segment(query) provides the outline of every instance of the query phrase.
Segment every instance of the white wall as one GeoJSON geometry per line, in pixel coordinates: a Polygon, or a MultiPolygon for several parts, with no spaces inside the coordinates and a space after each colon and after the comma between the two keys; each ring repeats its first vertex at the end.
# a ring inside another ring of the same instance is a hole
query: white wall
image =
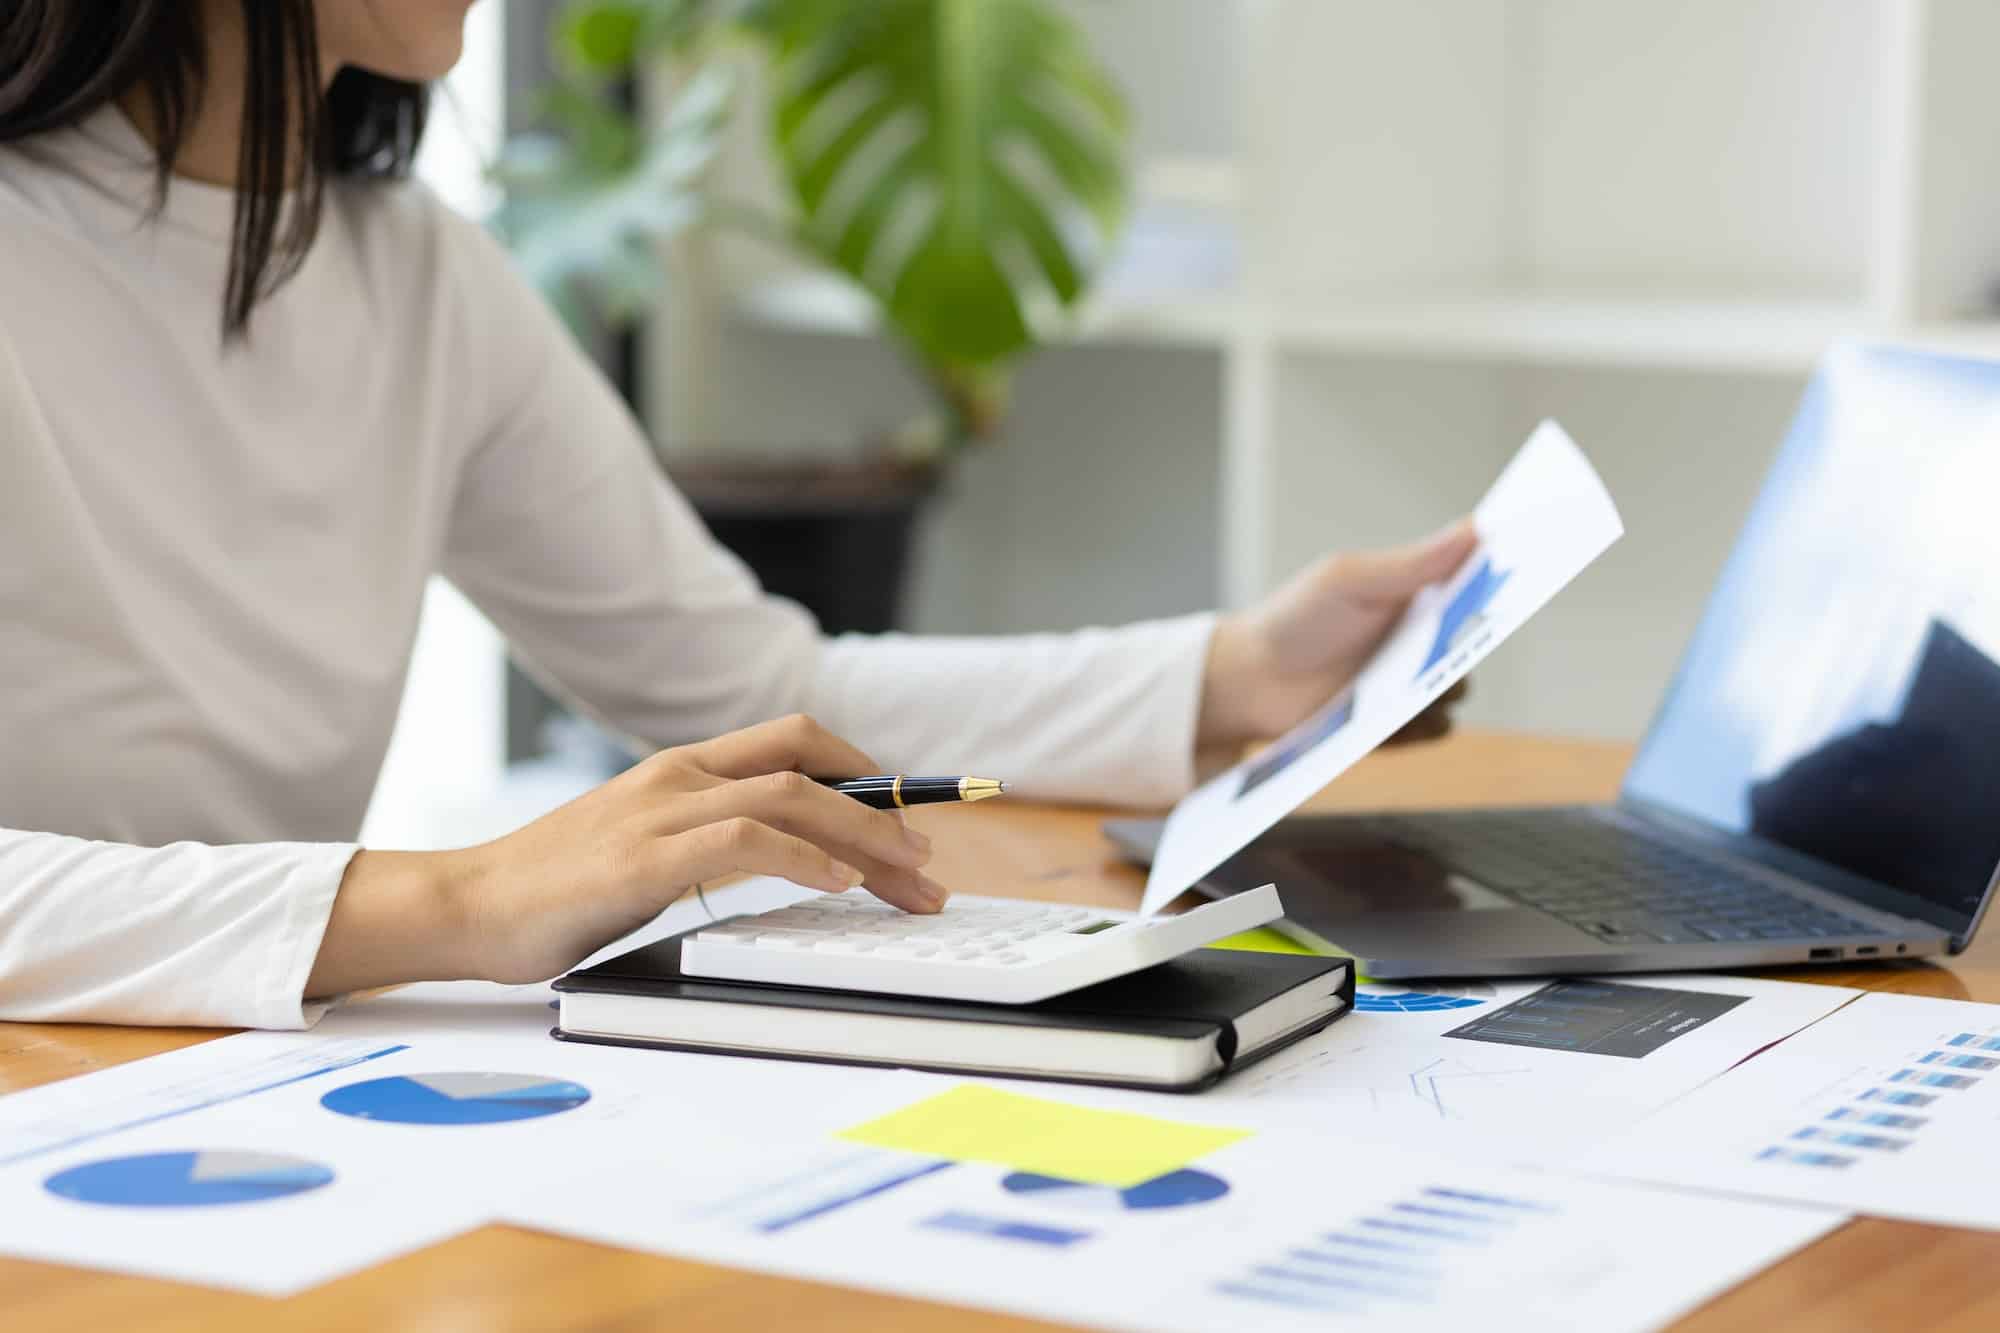
{"type": "Polygon", "coordinates": [[[1508,110],[1515,278],[1547,287],[1669,290],[1681,297],[1759,289],[1775,294],[1854,296],[1862,290],[1874,188],[1872,143],[1880,7],[1851,0],[1686,0],[1637,7],[1628,0],[1514,0],[1508,110]]]}
{"type": "Polygon", "coordinates": [[[1278,430],[1290,440],[1275,522],[1277,567],[1286,572],[1327,549],[1402,542],[1468,509],[1508,456],[1544,416],[1559,418],[1601,471],[1626,520],[1627,536],[1480,668],[1465,716],[1478,723],[1582,736],[1630,737],[1643,728],[1665,685],[1794,407],[1800,385],[1789,377],[1509,368],[1466,364],[1343,360],[1286,377],[1278,430]]]}
{"type": "Polygon", "coordinates": [[[1282,283],[1319,292],[1511,286],[1630,295],[1665,290],[1680,298],[1739,293],[1858,297],[1864,284],[1873,220],[1880,4],[1848,0],[1443,0],[1389,6],[1369,0],[1257,0],[1245,134],[1256,245],[1282,283]]]}
{"type": "MultiPolygon", "coordinates": [[[[1480,672],[1470,716],[1490,724],[1624,738],[1642,730],[1803,386],[1811,358],[1828,340],[2000,303],[2000,88],[1991,73],[2000,9],[1992,0],[1161,0],[1063,0],[1126,86],[1135,110],[1142,179],[1155,159],[1210,158],[1236,178],[1243,295],[1202,340],[1070,344],[1043,352],[1023,375],[1008,443],[967,461],[933,523],[913,620],[919,630],[1023,630],[1174,610],[1266,587],[1326,549],[1408,540],[1467,507],[1538,418],[1560,418],[1598,463],[1627,517],[1628,537],[1480,672]]],[[[727,296],[689,323],[703,350],[694,394],[706,442],[844,444],[918,410],[909,377],[883,348],[853,335],[778,331],[730,311],[727,296]]],[[[734,167],[758,143],[746,125],[734,167]]]]}
{"type": "Polygon", "coordinates": [[[1234,11],[1239,0],[1058,0],[1126,93],[1134,112],[1134,138],[1141,155],[1169,154],[1179,156],[1232,153],[1240,146],[1243,75],[1241,52],[1242,30],[1234,11]]]}
{"type": "Polygon", "coordinates": [[[1476,688],[1484,701],[1468,716],[1490,723],[1554,733],[1618,738],[1638,735],[1660,700],[1793,413],[1803,385],[1792,377],[1645,371],[1591,372],[1524,370],[1508,374],[1501,429],[1512,446],[1544,415],[1558,415],[1599,468],[1625,519],[1626,536],[1483,666],[1476,688]]]}

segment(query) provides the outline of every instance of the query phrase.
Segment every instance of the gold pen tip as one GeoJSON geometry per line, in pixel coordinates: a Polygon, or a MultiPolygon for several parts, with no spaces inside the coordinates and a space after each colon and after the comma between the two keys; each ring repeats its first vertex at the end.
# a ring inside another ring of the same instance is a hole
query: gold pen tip
{"type": "Polygon", "coordinates": [[[1008,790],[1007,783],[998,780],[968,777],[960,781],[960,798],[964,801],[974,801],[986,799],[1003,794],[1008,790]]]}

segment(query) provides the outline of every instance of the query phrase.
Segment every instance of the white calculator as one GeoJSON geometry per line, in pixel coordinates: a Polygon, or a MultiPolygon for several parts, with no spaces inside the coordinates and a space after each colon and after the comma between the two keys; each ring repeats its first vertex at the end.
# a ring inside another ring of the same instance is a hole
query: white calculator
{"type": "Polygon", "coordinates": [[[933,916],[908,914],[859,889],[810,899],[759,915],[730,918],[683,939],[680,966],[686,975],[800,986],[1010,1004],[1028,1004],[1163,962],[1188,951],[1277,919],[1283,912],[1275,886],[1267,885],[1172,916],[1144,918],[1090,908],[1021,900],[958,896],[933,916]]]}

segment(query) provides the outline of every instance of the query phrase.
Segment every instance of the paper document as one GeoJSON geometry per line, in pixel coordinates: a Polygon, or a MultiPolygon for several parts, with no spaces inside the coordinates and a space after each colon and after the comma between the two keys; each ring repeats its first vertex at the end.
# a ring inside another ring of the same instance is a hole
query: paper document
{"type": "Polygon", "coordinates": [[[477,1221],[487,1206],[447,1174],[440,1189],[411,1188],[413,1153],[376,1151],[359,1122],[321,1112],[328,1124],[313,1123],[317,1097],[403,1067],[412,1046],[396,1038],[324,1039],[307,1034],[250,1033],[223,1039],[8,1097],[0,1105],[0,1253],[279,1295],[451,1235],[477,1221]]]}
{"type": "MultiPolygon", "coordinates": [[[[542,1005],[509,1033],[429,1029],[370,1015],[397,1032],[393,1051],[185,1111],[97,1136],[57,1145],[0,1169],[0,1253],[272,1294],[290,1293],[480,1226],[517,1190],[672,1149],[697,1153],[717,1124],[760,1135],[790,1135],[802,1121],[827,1133],[860,1117],[843,1107],[846,1095],[900,1077],[893,1073],[559,1043],[546,1036],[551,1013],[542,1005]]],[[[202,1081],[228,1077],[233,1057],[263,1058],[233,1037],[155,1059],[202,1081]]],[[[500,999],[464,1006],[465,1022],[519,1012],[518,1004],[500,999]]],[[[1,1102],[39,1101],[36,1089],[1,1102]]],[[[435,999],[420,1009],[449,1008],[435,999]]]]}
{"type": "Polygon", "coordinates": [[[512,1221],[612,1244],[1073,1323],[1140,1329],[1356,1329],[1623,1330],[1655,1328],[1837,1226],[1838,1214],[1699,1197],[1452,1162],[1394,1150],[1354,1150],[1317,1136],[1262,1133],[1217,1147],[1184,1165],[1121,1189],[986,1163],[796,1137],[789,1144],[718,1132],[696,1151],[658,1152],[595,1178],[573,1179],[520,1200],[512,1221]]]}
{"type": "MultiPolygon", "coordinates": [[[[0,1098],[0,1253],[281,1296],[479,1226],[495,1217],[501,1199],[546,1176],[555,1178],[659,1151],[663,1142],[698,1146],[714,1125],[777,1136],[856,1123],[845,1101],[901,1077],[889,1072],[567,1044],[551,1040],[550,988],[463,982],[415,986],[337,1009],[312,1033],[243,1033],[0,1098]]],[[[716,911],[760,909],[809,891],[757,881],[708,895],[716,911]]],[[[687,903],[653,933],[706,919],[699,904],[687,903]]]]}
{"type": "Polygon", "coordinates": [[[1394,734],[1466,674],[1612,544],[1624,531],[1617,510],[1589,462],[1557,424],[1545,421],[1515,456],[1474,511],[1481,544],[1451,580],[1422,592],[1352,685],[1266,750],[1198,788],[1175,807],[1164,828],[1148,880],[1141,911],[1158,911],[1394,734]]]}
{"type": "MultiPolygon", "coordinates": [[[[1520,1164],[1559,1165],[1836,1010],[1862,994],[1854,989],[1730,976],[1678,974],[1546,981],[1366,983],[1357,988],[1356,1009],[1321,1033],[1238,1072],[1199,1098],[1203,1116],[1225,1124],[1308,1130],[1323,1144],[1374,1142],[1520,1164]]],[[[1157,1094],[1091,1088],[1068,1094],[1096,1105],[1171,1115],[1175,1099],[1157,1094]]],[[[1033,1084],[1038,1094],[1061,1095],[1054,1084],[1033,1084]]]]}
{"type": "Polygon", "coordinates": [[[1996,1123],[2000,1123],[2000,1006],[1893,994],[1869,994],[1815,1026],[1639,1124],[1581,1160],[1590,1171],[1734,1193],[1832,1204],[1851,1211],[1945,1224],[2000,1229],[2000,1194],[1990,1169],[1996,1123]]]}

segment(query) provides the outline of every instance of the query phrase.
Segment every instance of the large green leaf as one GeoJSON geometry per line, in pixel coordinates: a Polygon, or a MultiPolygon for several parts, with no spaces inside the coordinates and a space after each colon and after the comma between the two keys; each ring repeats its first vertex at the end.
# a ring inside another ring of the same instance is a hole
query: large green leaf
{"type": "Polygon", "coordinates": [[[1122,99],[1071,22],[1039,0],[765,0],[751,16],[774,52],[774,130],[782,168],[798,208],[800,239],[807,248],[866,287],[917,354],[949,382],[998,368],[1049,333],[1083,295],[1121,220],[1127,194],[1123,165],[1128,122],[1122,99]]]}

